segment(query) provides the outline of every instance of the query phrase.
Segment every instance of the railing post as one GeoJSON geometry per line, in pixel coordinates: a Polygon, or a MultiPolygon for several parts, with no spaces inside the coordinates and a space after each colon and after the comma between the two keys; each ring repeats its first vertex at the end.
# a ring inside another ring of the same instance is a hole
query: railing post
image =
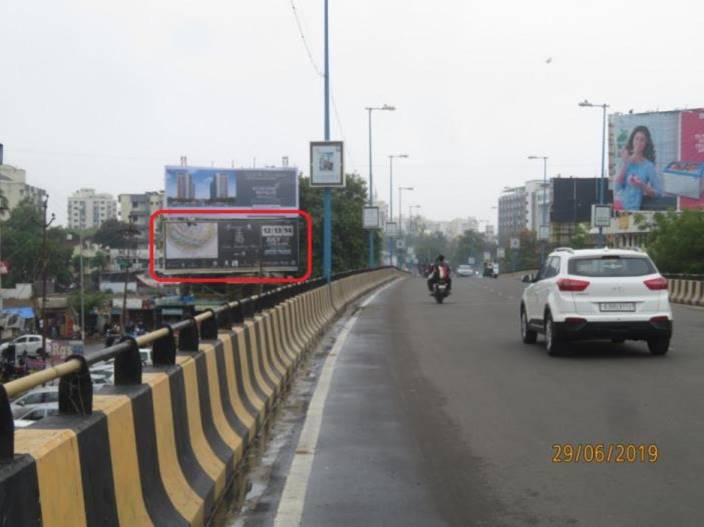
{"type": "MultiPolygon", "coordinates": [[[[77,360],[81,363],[81,367],[77,372],[61,377],[59,383],[59,399],[58,404],[60,413],[62,414],[86,416],[92,414],[93,386],[86,358],[82,355],[71,355],[65,361],[77,360]]],[[[117,380],[117,360],[115,364],[117,380]]]]}
{"type": "Polygon", "coordinates": [[[163,327],[168,329],[168,334],[154,342],[152,348],[152,365],[161,367],[174,365],[176,356],[176,343],[173,330],[169,324],[163,327]]]}
{"type": "Polygon", "coordinates": [[[232,324],[243,324],[245,317],[243,301],[238,301],[235,306],[230,309],[230,316],[232,324]]]}
{"type": "Polygon", "coordinates": [[[138,345],[135,339],[131,337],[123,337],[119,343],[128,343],[128,348],[124,351],[116,355],[114,363],[114,385],[138,385],[142,383],[142,363],[138,345]]]}
{"type": "Polygon", "coordinates": [[[205,320],[201,321],[200,330],[200,338],[203,340],[217,340],[218,336],[218,327],[217,318],[214,309],[207,309],[203,312],[209,312],[211,316],[205,320]]]}
{"type": "Polygon", "coordinates": [[[0,463],[13,460],[14,455],[14,421],[8,396],[4,386],[0,383],[0,463]]]}
{"type": "Polygon", "coordinates": [[[216,312],[216,323],[218,328],[223,329],[230,331],[232,326],[232,319],[231,314],[232,311],[227,304],[223,308],[216,312]]]}
{"type": "Polygon", "coordinates": [[[199,335],[197,322],[191,317],[187,326],[179,331],[178,344],[178,350],[181,352],[195,353],[199,351],[199,335]]]}

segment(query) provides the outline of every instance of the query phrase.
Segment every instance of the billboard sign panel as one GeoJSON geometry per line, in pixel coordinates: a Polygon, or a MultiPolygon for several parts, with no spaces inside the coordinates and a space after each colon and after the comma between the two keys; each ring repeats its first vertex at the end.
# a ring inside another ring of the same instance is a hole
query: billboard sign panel
{"type": "Polygon", "coordinates": [[[611,131],[609,153],[612,162],[610,168],[610,187],[613,191],[613,209],[628,211],[677,209],[677,196],[669,192],[665,184],[664,171],[671,162],[680,161],[681,147],[680,141],[681,123],[679,111],[636,114],[617,114],[610,116],[611,131]]]}
{"type": "Polygon", "coordinates": [[[345,187],[344,164],[344,158],[343,143],[339,141],[332,141],[328,142],[310,142],[310,163],[311,187],[345,187]]]}
{"type": "Polygon", "coordinates": [[[503,247],[499,247],[498,249],[497,247],[497,258],[505,258],[505,250],[503,247]]]}
{"type": "Polygon", "coordinates": [[[165,171],[165,197],[167,209],[189,208],[228,209],[245,209],[298,208],[298,191],[297,170],[293,168],[263,169],[237,169],[205,168],[181,166],[166,166],[165,171]]]}
{"type": "Polygon", "coordinates": [[[366,229],[372,230],[381,228],[381,224],[380,211],[379,207],[371,206],[365,206],[363,212],[363,228],[366,229]]]}
{"type": "Polygon", "coordinates": [[[518,238],[511,238],[510,241],[510,248],[513,249],[520,249],[520,239],[518,238]]]}
{"type": "Polygon", "coordinates": [[[298,219],[291,218],[261,219],[200,219],[196,221],[168,220],[164,223],[164,265],[166,273],[212,274],[210,273],[281,272],[297,271],[299,262],[299,240],[298,219]]]}
{"type": "Polygon", "coordinates": [[[385,231],[386,235],[390,237],[394,237],[398,236],[399,233],[398,224],[397,222],[387,222],[385,225],[385,231]]]}
{"type": "Polygon", "coordinates": [[[611,227],[611,222],[612,210],[610,205],[598,205],[594,204],[596,205],[592,205],[592,214],[591,223],[593,227],[611,227]]]}

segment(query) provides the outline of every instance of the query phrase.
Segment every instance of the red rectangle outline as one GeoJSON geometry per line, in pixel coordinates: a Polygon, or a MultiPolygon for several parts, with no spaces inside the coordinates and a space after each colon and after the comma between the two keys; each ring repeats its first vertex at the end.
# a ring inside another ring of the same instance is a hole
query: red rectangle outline
{"type": "Polygon", "coordinates": [[[205,283],[248,284],[297,284],[307,281],[313,274],[313,244],[312,240],[313,230],[313,221],[311,216],[308,212],[297,209],[192,209],[161,209],[150,215],[149,232],[149,259],[148,270],[151,277],[157,282],[167,284],[190,283],[200,284],[205,283]],[[285,277],[281,278],[271,277],[234,277],[212,278],[197,278],[167,277],[159,276],[155,270],[155,222],[158,217],[164,215],[177,215],[175,214],[197,216],[213,214],[281,215],[297,214],[305,219],[307,231],[307,252],[308,252],[306,273],[301,277],[285,277]]]}

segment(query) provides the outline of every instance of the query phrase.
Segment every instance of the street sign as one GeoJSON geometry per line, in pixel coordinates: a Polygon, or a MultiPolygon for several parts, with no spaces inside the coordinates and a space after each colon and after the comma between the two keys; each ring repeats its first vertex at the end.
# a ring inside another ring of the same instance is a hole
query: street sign
{"type": "Polygon", "coordinates": [[[510,248],[513,249],[520,249],[520,239],[518,238],[511,238],[510,241],[510,248]]]}
{"type": "Polygon", "coordinates": [[[396,242],[396,248],[399,249],[405,249],[405,240],[402,239],[398,239],[396,242]]]}
{"type": "Polygon", "coordinates": [[[343,142],[339,141],[330,141],[326,142],[310,142],[310,163],[311,187],[345,187],[344,161],[344,153],[343,142]]]}
{"type": "Polygon", "coordinates": [[[387,222],[385,226],[385,232],[386,236],[390,237],[394,237],[398,236],[398,224],[395,222],[387,222]]]}
{"type": "Polygon", "coordinates": [[[474,265],[476,261],[477,260],[473,257],[469,257],[468,259],[468,263],[471,265],[474,265]]]}
{"type": "Polygon", "coordinates": [[[365,206],[363,213],[363,228],[369,230],[381,229],[381,220],[379,207],[371,206],[365,206]]]}
{"type": "Polygon", "coordinates": [[[9,272],[9,262],[5,261],[0,261],[0,275],[7,275],[9,272]]]}
{"type": "Polygon", "coordinates": [[[498,249],[497,247],[497,258],[505,258],[505,250],[503,247],[499,247],[498,249]]]}
{"type": "Polygon", "coordinates": [[[592,207],[591,220],[592,218],[592,227],[610,227],[611,223],[612,209],[610,205],[601,205],[593,204],[592,207]]]}
{"type": "Polygon", "coordinates": [[[483,257],[485,262],[491,260],[491,253],[489,252],[484,252],[483,257]]]}

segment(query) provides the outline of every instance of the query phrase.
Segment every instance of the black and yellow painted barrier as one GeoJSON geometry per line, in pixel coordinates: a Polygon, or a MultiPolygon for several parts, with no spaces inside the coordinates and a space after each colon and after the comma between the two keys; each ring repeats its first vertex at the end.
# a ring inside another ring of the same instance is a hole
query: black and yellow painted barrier
{"type": "MultiPolygon", "coordinates": [[[[159,333],[160,340],[154,344],[154,362],[161,365],[146,369],[138,375],[125,369],[125,360],[116,357],[116,384],[93,394],[81,392],[80,378],[61,375],[61,414],[16,431],[0,445],[5,457],[0,456],[0,526],[80,526],[202,525],[208,522],[244,456],[302,358],[340,312],[357,297],[403,274],[391,268],[354,274],[292,296],[279,297],[255,306],[238,305],[241,316],[230,317],[226,310],[182,327],[177,339],[171,329],[159,333]],[[178,354],[168,346],[178,341],[178,354]]],[[[8,383],[0,392],[6,398],[13,388],[8,383]]],[[[128,342],[134,348],[143,342],[128,342]]]]}

